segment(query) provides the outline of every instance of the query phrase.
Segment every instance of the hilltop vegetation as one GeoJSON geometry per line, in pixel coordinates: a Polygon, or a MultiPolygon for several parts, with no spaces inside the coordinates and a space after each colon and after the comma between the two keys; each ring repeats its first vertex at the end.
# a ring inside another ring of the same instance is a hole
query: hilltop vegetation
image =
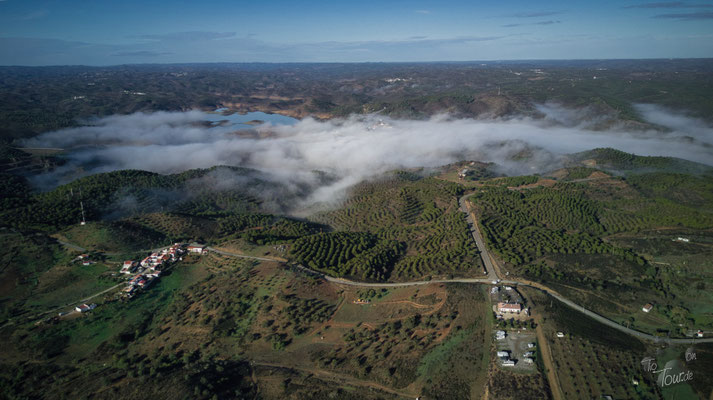
{"type": "Polygon", "coordinates": [[[657,156],[641,156],[610,148],[598,148],[591,150],[571,155],[574,161],[586,163],[601,169],[607,170],[619,174],[623,173],[627,174],[651,172],[660,172],[694,174],[713,174],[713,166],[702,164],[678,158],[657,156]]]}
{"type": "Polygon", "coordinates": [[[380,240],[375,235],[363,233],[337,232],[320,234],[301,238],[295,241],[291,250],[294,260],[316,270],[339,276],[352,276],[367,279],[381,281],[389,278],[393,265],[403,252],[405,245],[393,240],[380,240]]]}
{"type": "Polygon", "coordinates": [[[480,221],[487,243],[501,258],[517,266],[529,263],[545,254],[560,253],[610,253],[622,256],[631,261],[636,260],[643,265],[643,260],[624,250],[616,248],[603,242],[599,237],[605,229],[598,221],[595,204],[586,198],[583,193],[565,184],[550,188],[538,188],[520,192],[506,189],[489,188],[477,192],[471,199],[480,206],[480,221]]]}
{"type": "Polygon", "coordinates": [[[397,260],[389,259],[393,264],[390,275],[392,279],[410,279],[440,275],[451,275],[470,276],[482,274],[482,267],[475,244],[469,234],[468,227],[463,215],[458,209],[458,196],[464,192],[460,185],[433,178],[418,178],[400,175],[386,181],[363,183],[354,188],[349,199],[341,209],[318,215],[315,219],[329,224],[340,230],[352,232],[368,232],[382,240],[404,243],[403,255],[397,260]]]}
{"type": "MultiPolygon", "coordinates": [[[[713,322],[708,316],[709,308],[702,305],[701,300],[710,298],[705,289],[713,277],[709,271],[708,255],[709,231],[713,226],[713,182],[707,175],[666,172],[632,173],[622,178],[579,167],[563,172],[559,181],[551,184],[504,188],[485,181],[470,198],[475,207],[482,232],[489,247],[504,262],[506,270],[529,279],[543,282],[571,298],[630,326],[636,323],[639,329],[661,334],[673,331],[680,335],[689,334],[693,327],[713,326],[713,322]],[[641,315],[635,311],[648,301],[658,305],[655,314],[641,315]],[[675,245],[678,237],[694,238],[698,245],[686,245],[684,253],[681,244],[675,245]],[[694,285],[681,283],[680,276],[686,276],[698,282],[694,285]],[[584,181],[574,183],[569,181],[586,176],[584,181]]],[[[656,168],[667,168],[671,160],[632,161],[656,168]]],[[[626,155],[620,159],[637,160],[636,156],[626,155]]]]}
{"type": "MultiPolygon", "coordinates": [[[[85,123],[82,119],[139,111],[231,108],[320,118],[379,113],[393,117],[424,118],[445,112],[455,117],[539,116],[536,105],[554,102],[565,107],[581,107],[601,117],[591,128],[604,129],[620,123],[638,129],[661,129],[644,122],[632,104],[643,101],[678,109],[711,121],[713,102],[710,60],[511,63],[509,64],[263,64],[18,68],[0,67],[0,334],[6,339],[0,360],[0,398],[378,399],[427,397],[466,398],[488,391],[490,397],[548,398],[543,372],[513,377],[498,369],[490,341],[493,320],[484,285],[444,284],[366,289],[336,285],[293,267],[293,262],[332,276],[373,282],[483,277],[483,266],[458,200],[467,193],[488,246],[511,277],[543,283],[560,294],[627,326],[659,335],[690,335],[695,329],[713,330],[713,168],[679,159],[633,155],[612,149],[596,149],[570,156],[568,169],[549,175],[501,176],[496,165],[468,161],[453,164],[449,176],[428,176],[424,171],[399,171],[354,186],[342,206],[302,219],[276,214],[313,189],[266,180],[258,171],[223,166],[166,175],[136,169],[91,175],[43,192],[33,190],[28,182],[35,171],[50,171],[63,162],[56,150],[14,148],[24,137],[85,123]],[[160,279],[129,301],[106,289],[125,285],[126,277],[117,272],[123,260],[146,257],[146,250],[176,242],[198,242],[261,260],[189,254],[163,272],[160,279]],[[63,315],[89,297],[100,306],[86,313],[63,315]],[[468,165],[469,173],[460,181],[454,165],[468,165]],[[79,253],[88,253],[91,264],[78,261],[79,253]],[[655,306],[648,314],[640,310],[649,301],[655,306]],[[62,246],[58,239],[81,247],[62,246]]],[[[594,398],[610,393],[622,398],[657,398],[661,395],[636,363],[650,350],[641,342],[584,317],[539,292],[525,293],[550,346],[565,398],[594,398]]],[[[692,387],[704,396],[710,392],[711,348],[703,348],[692,387]]],[[[527,161],[535,150],[523,151],[512,158],[527,161]]]]}
{"type": "MultiPolygon", "coordinates": [[[[164,208],[173,208],[190,213],[242,212],[255,210],[259,202],[238,188],[227,190],[215,190],[209,186],[212,172],[220,171],[250,177],[251,171],[233,167],[214,167],[209,169],[191,170],[179,174],[165,175],[140,170],[124,170],[91,175],[60,186],[50,191],[37,193],[31,192],[26,181],[18,178],[10,180],[2,187],[3,193],[8,193],[8,199],[0,211],[4,225],[22,229],[33,228],[37,229],[54,230],[75,224],[82,220],[81,206],[83,205],[86,220],[94,220],[110,217],[116,218],[164,208]]],[[[252,183],[257,186],[263,184],[259,179],[253,178],[252,183]]]]}
{"type": "Polygon", "coordinates": [[[650,173],[630,176],[623,180],[611,178],[602,185],[594,186],[583,183],[559,183],[552,187],[538,187],[526,190],[511,190],[495,187],[487,187],[476,192],[470,199],[479,207],[480,221],[489,244],[504,260],[516,265],[528,263],[546,254],[559,253],[611,253],[642,265],[644,260],[627,250],[616,247],[602,241],[601,237],[609,234],[647,229],[664,226],[679,226],[697,229],[708,229],[713,227],[713,184],[706,176],[666,173],[650,173]]]}
{"type": "Polygon", "coordinates": [[[114,253],[121,252],[132,252],[156,248],[173,243],[170,238],[160,232],[142,225],[130,220],[119,220],[117,221],[108,221],[90,222],[83,226],[79,225],[71,226],[59,232],[57,236],[67,241],[85,248],[89,248],[98,251],[114,253]]]}
{"type": "Polygon", "coordinates": [[[505,177],[494,179],[490,181],[502,186],[509,187],[514,187],[532,184],[537,182],[540,178],[537,176],[532,175],[528,176],[523,176],[505,177]]]}
{"type": "Polygon", "coordinates": [[[242,232],[242,238],[251,243],[259,245],[281,243],[301,238],[305,236],[312,235],[324,229],[324,227],[311,222],[284,217],[265,214],[243,214],[239,215],[234,215],[218,218],[220,229],[223,234],[228,234],[238,232],[242,232]]]}

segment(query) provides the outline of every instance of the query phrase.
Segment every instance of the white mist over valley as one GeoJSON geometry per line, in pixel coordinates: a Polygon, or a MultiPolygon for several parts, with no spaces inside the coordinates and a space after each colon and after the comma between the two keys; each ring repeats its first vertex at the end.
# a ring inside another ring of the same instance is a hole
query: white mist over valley
{"type": "MultiPolygon", "coordinates": [[[[232,124],[206,123],[217,115],[200,111],[140,113],[111,116],[93,121],[91,125],[45,133],[24,143],[30,147],[65,148],[67,163],[53,172],[37,177],[34,182],[41,186],[52,186],[77,177],[77,170],[82,175],[125,169],[137,169],[166,174],[219,165],[240,166],[261,171],[268,179],[292,187],[312,187],[303,205],[339,201],[350,187],[361,181],[373,178],[395,169],[432,168],[463,160],[474,160],[497,163],[500,172],[507,174],[529,174],[550,171],[562,165],[564,155],[600,147],[610,147],[640,155],[674,156],[711,165],[713,161],[713,129],[702,121],[652,105],[637,105],[637,111],[650,125],[637,129],[615,123],[603,130],[599,125],[602,119],[593,116],[590,109],[568,109],[552,104],[537,106],[541,118],[523,116],[504,119],[457,119],[444,114],[424,120],[402,120],[373,115],[323,121],[309,118],[287,125],[264,123],[250,129],[238,129],[232,124]],[[517,157],[526,149],[528,157],[517,157]],[[324,174],[331,178],[325,181],[324,174]]],[[[225,184],[231,184],[232,180],[224,176],[225,184]]]]}

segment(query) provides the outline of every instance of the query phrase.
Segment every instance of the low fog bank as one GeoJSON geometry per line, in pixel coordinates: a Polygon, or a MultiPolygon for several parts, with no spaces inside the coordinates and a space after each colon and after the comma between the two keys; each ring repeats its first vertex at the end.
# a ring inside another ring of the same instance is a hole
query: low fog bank
{"type": "MultiPolygon", "coordinates": [[[[396,169],[440,166],[462,160],[475,160],[497,163],[504,174],[529,174],[549,171],[561,166],[562,155],[602,147],[610,147],[640,155],[673,156],[713,165],[713,128],[698,120],[651,105],[638,105],[637,109],[646,120],[668,130],[627,131],[623,126],[603,130],[590,128],[596,120],[589,109],[573,110],[547,104],[537,107],[544,118],[519,117],[487,120],[455,119],[443,114],[427,120],[394,120],[373,115],[326,121],[307,118],[292,126],[261,125],[252,133],[221,126],[210,127],[200,123],[209,118],[201,111],[142,113],[98,119],[93,125],[50,132],[26,141],[25,146],[67,148],[67,164],[53,172],[36,178],[37,185],[55,185],[77,177],[77,171],[84,175],[121,169],[140,169],[163,173],[174,173],[189,169],[225,165],[248,167],[263,172],[264,178],[303,194],[298,207],[338,202],[351,185],[396,169]],[[528,157],[519,157],[526,149],[528,157]]],[[[227,179],[215,185],[240,185],[244,183],[227,179]]],[[[274,201],[274,194],[262,193],[264,200],[274,201]]]]}

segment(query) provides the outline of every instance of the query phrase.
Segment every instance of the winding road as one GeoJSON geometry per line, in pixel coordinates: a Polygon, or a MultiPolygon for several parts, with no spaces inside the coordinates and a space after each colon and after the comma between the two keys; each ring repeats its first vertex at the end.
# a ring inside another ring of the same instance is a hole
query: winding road
{"type": "MultiPolygon", "coordinates": [[[[672,338],[655,336],[626,327],[597,313],[587,309],[566,298],[554,290],[540,283],[523,280],[500,280],[497,264],[488,251],[472,212],[467,208],[467,200],[468,194],[459,198],[459,208],[465,215],[475,242],[480,252],[483,263],[486,270],[486,278],[470,278],[440,279],[387,283],[379,283],[363,282],[333,277],[310,269],[301,265],[292,264],[292,267],[312,275],[316,275],[332,283],[349,286],[382,288],[389,287],[403,287],[441,283],[491,284],[495,283],[516,286],[530,287],[543,291],[573,309],[586,315],[603,324],[629,335],[645,340],[652,341],[656,343],[679,344],[713,343],[713,338],[672,338]]],[[[212,247],[205,247],[208,250],[224,256],[252,259],[263,261],[285,262],[284,260],[272,258],[252,256],[216,249],[212,247]]],[[[80,251],[86,251],[86,249],[70,243],[58,241],[64,245],[80,251]]]]}
{"type": "MultiPolygon", "coordinates": [[[[585,308],[564,297],[553,290],[543,285],[535,283],[528,283],[512,280],[501,280],[497,283],[513,286],[529,287],[541,290],[545,292],[568,306],[604,324],[627,334],[643,339],[653,341],[658,343],[679,344],[713,343],[713,338],[671,338],[659,337],[641,332],[621,325],[616,322],[609,319],[585,308]]],[[[481,278],[470,278],[414,281],[394,283],[371,283],[355,281],[339,278],[332,277],[312,270],[300,265],[294,267],[319,276],[332,283],[360,287],[372,287],[376,288],[395,287],[403,287],[441,283],[492,284],[493,281],[481,278]]]]}
{"type": "MultiPolygon", "coordinates": [[[[470,195],[464,195],[459,200],[460,211],[466,214],[466,219],[477,246],[481,253],[482,260],[487,272],[487,278],[468,278],[437,280],[427,280],[391,283],[376,283],[362,282],[332,277],[300,265],[293,266],[311,274],[317,275],[330,282],[338,284],[361,287],[402,287],[440,283],[492,284],[496,282],[507,285],[530,287],[543,291],[571,308],[588,316],[605,325],[632,336],[657,343],[678,344],[713,343],[713,338],[671,338],[655,336],[626,327],[597,313],[583,307],[568,299],[549,287],[538,283],[522,280],[501,280],[496,263],[488,251],[473,215],[467,207],[466,199],[470,195]]],[[[234,255],[228,252],[220,252],[224,255],[234,255]]]]}

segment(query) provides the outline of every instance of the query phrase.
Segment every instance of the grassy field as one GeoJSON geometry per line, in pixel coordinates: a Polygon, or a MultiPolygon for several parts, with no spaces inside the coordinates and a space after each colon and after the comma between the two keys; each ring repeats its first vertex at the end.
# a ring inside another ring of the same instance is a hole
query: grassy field
{"type": "Polygon", "coordinates": [[[169,213],[148,213],[131,219],[130,221],[146,228],[164,235],[170,241],[175,242],[179,241],[198,242],[203,242],[217,235],[218,231],[218,223],[209,219],[188,215],[169,213]]]}
{"type": "Polygon", "coordinates": [[[68,228],[60,232],[57,236],[69,242],[86,248],[109,253],[132,252],[160,247],[171,243],[168,237],[161,233],[133,222],[125,221],[116,221],[114,222],[90,222],[83,226],[77,225],[68,228]]]}
{"type": "Polygon", "coordinates": [[[2,304],[0,317],[3,322],[21,317],[26,317],[78,301],[83,297],[100,291],[117,283],[111,273],[118,270],[118,266],[103,262],[102,257],[92,258],[94,263],[86,266],[74,259],[78,252],[68,251],[53,239],[43,235],[24,235],[16,233],[1,233],[0,244],[4,249],[0,261],[0,300],[2,304]]]}

